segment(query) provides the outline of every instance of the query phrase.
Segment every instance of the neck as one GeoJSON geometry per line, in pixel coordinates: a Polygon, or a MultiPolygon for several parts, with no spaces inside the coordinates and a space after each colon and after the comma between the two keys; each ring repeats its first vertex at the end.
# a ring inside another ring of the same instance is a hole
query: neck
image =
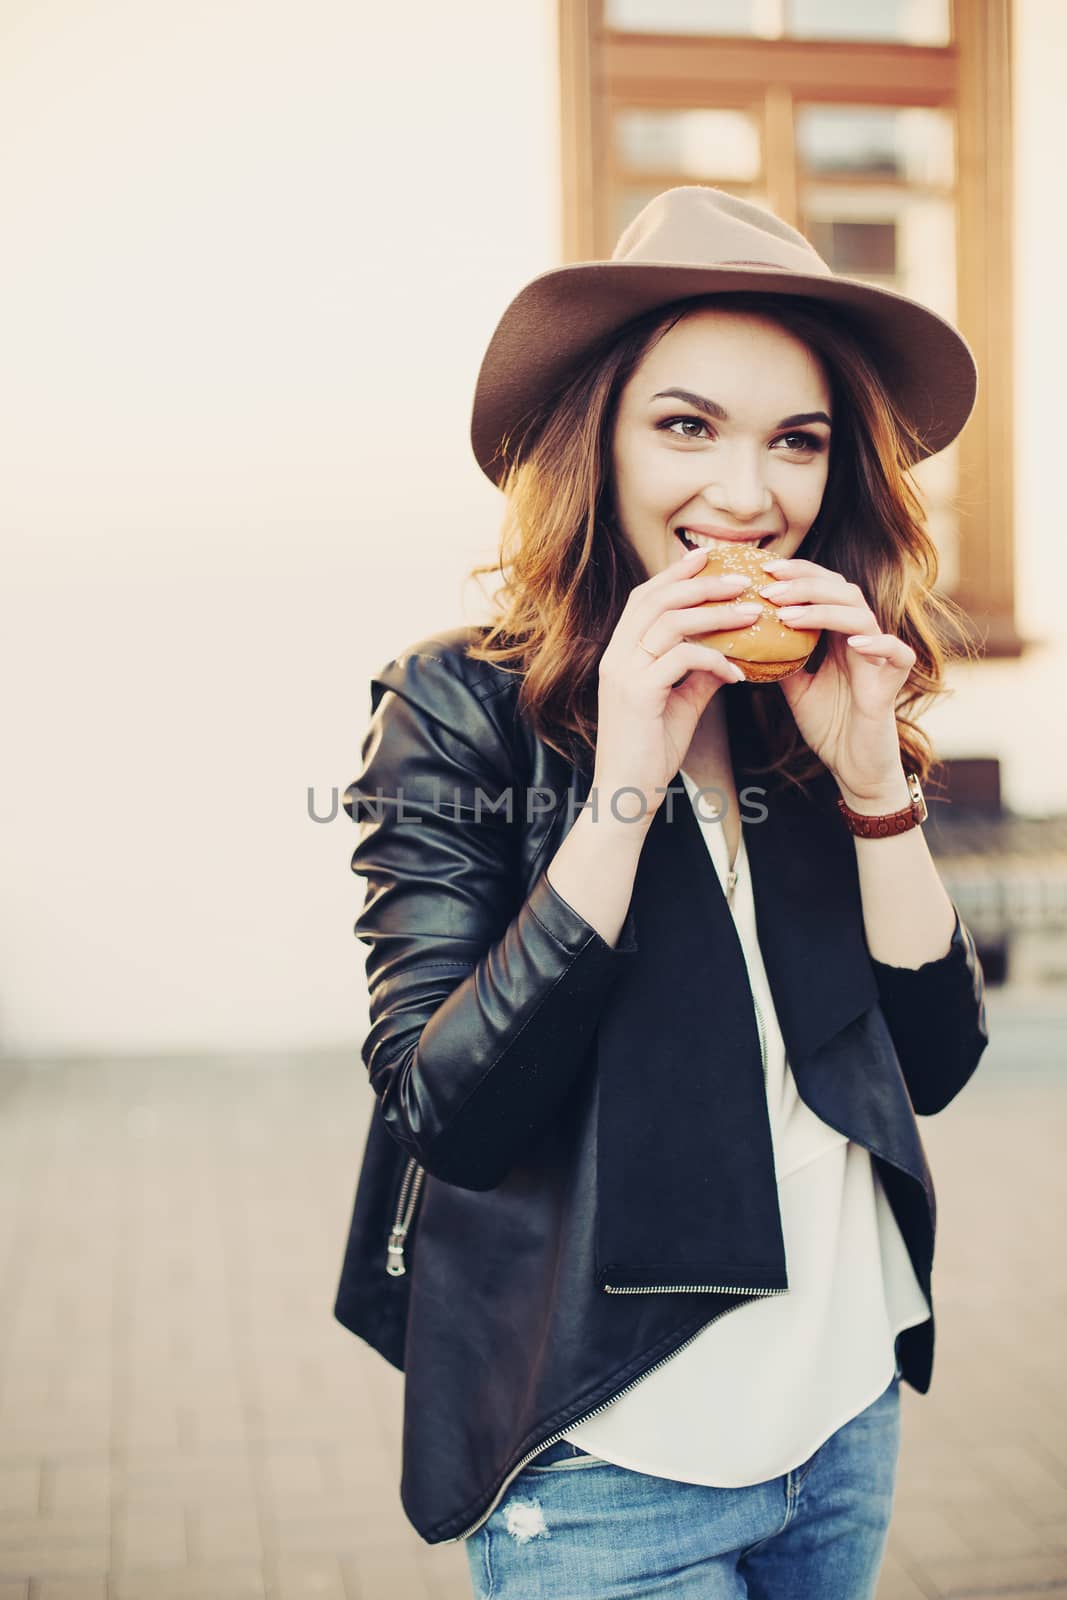
{"type": "Polygon", "coordinates": [[[723,695],[720,691],[714,696],[705,709],[694,731],[691,747],[701,750],[723,749],[728,747],[728,732],[725,706],[723,695]]]}

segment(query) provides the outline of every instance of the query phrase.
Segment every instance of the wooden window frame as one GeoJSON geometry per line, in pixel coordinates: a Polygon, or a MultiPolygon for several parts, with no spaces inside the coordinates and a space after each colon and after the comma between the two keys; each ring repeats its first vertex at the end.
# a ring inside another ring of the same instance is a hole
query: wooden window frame
{"type": "Polygon", "coordinates": [[[792,150],[792,98],[843,103],[898,104],[944,108],[954,113],[957,131],[957,321],[976,356],[980,377],[976,408],[960,440],[958,583],[951,593],[968,618],[973,641],[986,657],[1018,656],[1025,647],[1016,630],[1013,531],[1012,104],[1011,0],[953,3],[953,43],[940,47],[848,42],[624,33],[608,29],[602,21],[602,0],[559,0],[564,261],[571,262],[607,256],[613,247],[611,208],[615,190],[609,139],[612,114],[617,107],[762,106],[766,190],[772,209],[787,221],[797,221],[797,178],[784,150],[792,150]]]}

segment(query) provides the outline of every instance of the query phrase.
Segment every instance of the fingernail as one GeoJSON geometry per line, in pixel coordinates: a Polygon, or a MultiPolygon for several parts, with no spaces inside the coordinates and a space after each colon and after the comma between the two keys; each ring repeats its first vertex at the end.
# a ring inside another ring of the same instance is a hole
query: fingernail
{"type": "Polygon", "coordinates": [[[739,603],[735,607],[736,615],[754,617],[760,615],[764,608],[758,604],[750,602],[739,603]]]}
{"type": "Polygon", "coordinates": [[[760,587],[757,591],[760,595],[770,598],[783,594],[784,590],[789,586],[787,582],[780,580],[774,583],[760,587]]]}
{"type": "Polygon", "coordinates": [[[792,606],[777,608],[775,615],[779,618],[787,621],[796,620],[802,617],[805,609],[803,606],[797,605],[792,606]]]}
{"type": "Polygon", "coordinates": [[[773,572],[777,568],[781,567],[784,564],[785,558],[770,558],[759,562],[764,570],[773,572]]]}

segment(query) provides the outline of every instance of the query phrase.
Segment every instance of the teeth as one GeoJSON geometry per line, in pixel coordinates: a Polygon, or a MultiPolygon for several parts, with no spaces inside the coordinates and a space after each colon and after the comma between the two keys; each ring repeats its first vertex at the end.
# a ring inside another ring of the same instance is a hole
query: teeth
{"type": "Polygon", "coordinates": [[[714,537],[695,533],[688,529],[680,529],[679,533],[684,534],[685,539],[697,548],[708,549],[720,545],[729,545],[735,543],[758,544],[759,538],[741,541],[721,540],[714,537]]]}

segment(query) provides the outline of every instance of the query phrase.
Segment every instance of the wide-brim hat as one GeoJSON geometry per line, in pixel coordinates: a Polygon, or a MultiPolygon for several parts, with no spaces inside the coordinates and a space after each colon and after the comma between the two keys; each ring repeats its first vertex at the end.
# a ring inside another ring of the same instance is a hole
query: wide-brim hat
{"type": "Polygon", "coordinates": [[[688,185],[666,190],[649,202],[621,235],[610,260],[575,263],[540,275],[518,292],[497,323],[479,369],[471,419],[471,443],[481,469],[499,486],[506,467],[500,445],[519,440],[530,416],[629,321],[659,306],[698,295],[745,290],[802,297],[831,305],[865,344],[885,386],[922,444],[918,460],[942,450],[961,432],[974,406],[978,375],[971,350],[960,332],[933,311],[900,293],[834,273],[804,236],[760,206],[710,186],[688,185]]]}

